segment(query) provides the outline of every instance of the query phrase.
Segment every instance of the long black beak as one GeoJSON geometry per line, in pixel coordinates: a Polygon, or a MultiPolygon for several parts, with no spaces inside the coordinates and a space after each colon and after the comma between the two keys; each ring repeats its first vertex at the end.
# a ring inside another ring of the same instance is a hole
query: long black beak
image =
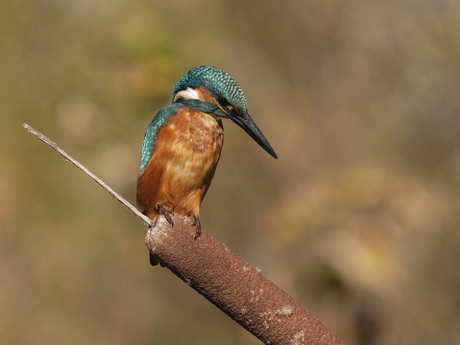
{"type": "Polygon", "coordinates": [[[231,114],[229,118],[235,123],[239,126],[248,134],[266,151],[273,157],[276,159],[278,158],[275,152],[263,134],[248,114],[243,114],[239,116],[235,114],[231,114]]]}

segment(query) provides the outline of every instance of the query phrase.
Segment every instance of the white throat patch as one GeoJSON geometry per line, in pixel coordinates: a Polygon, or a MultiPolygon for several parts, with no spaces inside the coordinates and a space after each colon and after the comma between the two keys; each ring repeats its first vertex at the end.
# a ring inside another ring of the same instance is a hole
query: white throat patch
{"type": "Polygon", "coordinates": [[[174,98],[173,103],[177,101],[179,99],[193,99],[200,100],[198,92],[196,90],[189,87],[185,90],[181,90],[183,91],[178,92],[174,98]]]}

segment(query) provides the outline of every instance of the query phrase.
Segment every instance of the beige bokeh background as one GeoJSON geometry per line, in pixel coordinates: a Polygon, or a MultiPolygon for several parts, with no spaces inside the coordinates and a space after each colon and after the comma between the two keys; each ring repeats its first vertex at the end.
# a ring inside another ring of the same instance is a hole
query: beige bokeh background
{"type": "Polygon", "coordinates": [[[0,5],[0,344],[259,344],[257,340],[165,269],[149,267],[143,223],[83,174],[30,135],[20,126],[26,122],[52,139],[133,203],[144,129],[159,109],[171,102],[171,90],[182,75],[195,65],[208,64],[223,68],[239,82],[247,96],[250,113],[280,157],[275,161],[234,124],[225,122],[226,140],[216,177],[202,206],[202,226],[294,297],[349,344],[460,344],[460,39],[460,3],[453,1],[353,1],[343,2],[293,1],[145,1],[5,0],[0,5]]]}

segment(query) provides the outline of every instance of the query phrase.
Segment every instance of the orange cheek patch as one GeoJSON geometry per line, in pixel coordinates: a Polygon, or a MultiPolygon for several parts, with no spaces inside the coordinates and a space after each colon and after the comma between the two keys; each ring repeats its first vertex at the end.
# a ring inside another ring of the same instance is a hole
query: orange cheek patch
{"type": "Polygon", "coordinates": [[[209,103],[218,104],[216,100],[209,92],[209,91],[202,87],[199,87],[194,90],[198,93],[200,99],[204,102],[209,103]]]}

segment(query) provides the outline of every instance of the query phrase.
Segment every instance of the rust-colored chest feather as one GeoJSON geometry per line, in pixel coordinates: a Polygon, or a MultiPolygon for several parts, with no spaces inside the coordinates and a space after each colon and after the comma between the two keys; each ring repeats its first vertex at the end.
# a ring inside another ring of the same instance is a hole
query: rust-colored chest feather
{"type": "Polygon", "coordinates": [[[188,216],[199,215],[199,208],[214,175],[217,164],[219,160],[223,142],[223,130],[221,122],[215,120],[212,116],[184,107],[168,120],[165,126],[158,130],[156,142],[149,162],[145,170],[138,176],[137,201],[140,210],[151,218],[158,214],[154,207],[159,204],[168,210],[188,216]]]}

